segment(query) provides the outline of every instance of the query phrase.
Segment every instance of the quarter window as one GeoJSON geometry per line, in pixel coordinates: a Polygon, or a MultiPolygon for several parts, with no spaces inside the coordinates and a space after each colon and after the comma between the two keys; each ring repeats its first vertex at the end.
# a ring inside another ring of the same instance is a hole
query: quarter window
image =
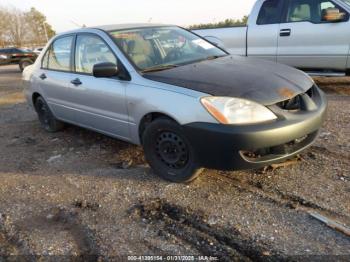
{"type": "Polygon", "coordinates": [[[107,45],[100,37],[94,35],[90,35],[78,35],[76,43],[75,62],[75,68],[76,72],[92,74],[93,69],[93,65],[104,62],[109,62],[117,64],[117,59],[113,53],[107,45]]]}
{"type": "Polygon", "coordinates": [[[257,23],[258,25],[275,24],[280,22],[280,18],[281,10],[280,5],[281,7],[281,1],[277,0],[268,0],[263,3],[258,16],[257,23]]]}
{"type": "Polygon", "coordinates": [[[48,69],[52,70],[65,71],[70,71],[71,69],[71,49],[73,41],[73,36],[66,36],[68,37],[63,37],[58,39],[54,41],[45,54],[42,61],[42,67],[48,69]]]}

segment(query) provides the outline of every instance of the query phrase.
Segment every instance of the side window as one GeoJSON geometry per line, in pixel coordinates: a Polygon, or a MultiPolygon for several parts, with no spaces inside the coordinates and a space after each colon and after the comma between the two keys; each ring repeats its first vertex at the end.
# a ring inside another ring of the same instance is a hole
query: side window
{"type": "Polygon", "coordinates": [[[117,59],[113,53],[107,45],[100,37],[93,35],[85,34],[87,35],[81,34],[83,35],[78,35],[76,43],[75,62],[75,68],[76,72],[92,74],[93,66],[98,63],[106,62],[110,62],[116,64],[117,64],[117,59]]]}
{"type": "Polygon", "coordinates": [[[308,21],[312,21],[311,10],[312,5],[311,5],[313,1],[301,0],[303,1],[297,0],[293,0],[291,1],[288,9],[287,22],[295,22],[308,21]]]}
{"type": "Polygon", "coordinates": [[[283,1],[275,0],[268,0],[263,3],[258,16],[257,23],[258,25],[275,24],[280,22],[281,6],[281,2],[283,1]]]}
{"type": "Polygon", "coordinates": [[[42,67],[53,70],[67,71],[71,71],[71,49],[73,41],[73,36],[66,36],[68,37],[63,37],[58,39],[54,41],[46,53],[43,59],[42,64],[43,62],[42,67]]]}
{"type": "Polygon", "coordinates": [[[290,0],[288,5],[286,22],[299,22],[308,21],[314,23],[321,23],[328,22],[324,19],[326,11],[338,10],[343,13],[346,14],[344,10],[331,1],[327,0],[290,0]]]}
{"type": "Polygon", "coordinates": [[[41,67],[45,69],[49,68],[48,67],[48,59],[51,48],[52,47],[49,47],[46,52],[44,56],[43,57],[41,67]]]}
{"type": "Polygon", "coordinates": [[[338,6],[334,3],[330,1],[322,1],[318,4],[317,9],[318,13],[320,13],[320,22],[328,22],[327,19],[327,14],[328,12],[328,16],[333,13],[333,15],[339,15],[341,16],[343,21],[348,21],[349,17],[349,14],[343,9],[339,6],[338,6]]]}

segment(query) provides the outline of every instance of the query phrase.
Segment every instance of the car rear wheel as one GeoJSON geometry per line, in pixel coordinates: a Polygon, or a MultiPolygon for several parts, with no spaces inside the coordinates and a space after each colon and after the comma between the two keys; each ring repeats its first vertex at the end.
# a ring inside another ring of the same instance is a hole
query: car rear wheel
{"type": "Polygon", "coordinates": [[[185,136],[181,126],[172,120],[165,118],[159,118],[147,125],[142,137],[143,145],[146,159],[156,174],[165,179],[172,182],[189,182],[195,179],[202,171],[196,160],[195,152],[185,136]]]}
{"type": "Polygon", "coordinates": [[[28,60],[23,60],[19,62],[19,67],[22,72],[23,72],[24,69],[28,66],[32,64],[32,61],[28,60]]]}
{"type": "Polygon", "coordinates": [[[47,131],[50,132],[56,132],[62,130],[64,126],[64,123],[56,119],[52,113],[44,99],[42,97],[38,97],[35,102],[35,109],[38,115],[38,117],[42,127],[47,131]]]}

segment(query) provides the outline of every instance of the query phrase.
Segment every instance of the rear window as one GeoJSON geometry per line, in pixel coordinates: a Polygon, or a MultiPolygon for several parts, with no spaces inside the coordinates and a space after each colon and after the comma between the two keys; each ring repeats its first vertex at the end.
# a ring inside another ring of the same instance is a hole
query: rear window
{"type": "Polygon", "coordinates": [[[263,3],[258,16],[257,23],[258,25],[275,24],[280,22],[281,10],[281,1],[277,0],[268,0],[263,3]]]}

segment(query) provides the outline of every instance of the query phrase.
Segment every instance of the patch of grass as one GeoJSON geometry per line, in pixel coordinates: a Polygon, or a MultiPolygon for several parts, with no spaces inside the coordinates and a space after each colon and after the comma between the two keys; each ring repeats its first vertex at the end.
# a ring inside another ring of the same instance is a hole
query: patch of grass
{"type": "Polygon", "coordinates": [[[5,95],[0,97],[0,106],[4,106],[9,105],[21,103],[25,102],[25,98],[23,93],[21,92],[15,92],[17,93],[13,93],[5,95]]]}
{"type": "Polygon", "coordinates": [[[314,77],[315,82],[321,89],[327,93],[333,93],[343,95],[350,95],[350,77],[314,77]]]}

